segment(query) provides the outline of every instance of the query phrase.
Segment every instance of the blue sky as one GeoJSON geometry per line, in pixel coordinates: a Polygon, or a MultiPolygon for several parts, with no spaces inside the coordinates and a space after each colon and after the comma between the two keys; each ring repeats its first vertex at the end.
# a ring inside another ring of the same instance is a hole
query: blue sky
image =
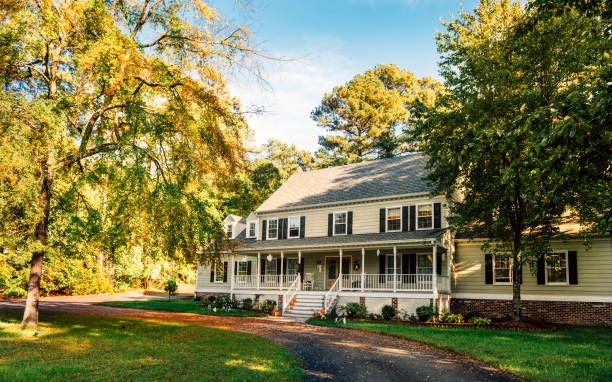
{"type": "Polygon", "coordinates": [[[437,65],[438,55],[434,39],[437,30],[443,29],[440,18],[449,20],[451,14],[457,14],[462,8],[472,10],[476,1],[426,0],[273,0],[253,1],[245,7],[228,0],[211,2],[224,17],[234,23],[248,28],[262,51],[273,56],[295,59],[291,61],[261,62],[264,85],[254,80],[246,73],[231,74],[228,79],[231,93],[240,98],[245,109],[255,106],[265,107],[264,115],[249,115],[249,124],[254,131],[253,144],[260,144],[271,138],[277,138],[303,149],[316,150],[318,137],[326,133],[309,118],[310,112],[320,101],[325,92],[331,91],[333,87],[344,83],[356,74],[383,63],[393,63],[419,77],[428,76],[439,78],[437,65]]]}

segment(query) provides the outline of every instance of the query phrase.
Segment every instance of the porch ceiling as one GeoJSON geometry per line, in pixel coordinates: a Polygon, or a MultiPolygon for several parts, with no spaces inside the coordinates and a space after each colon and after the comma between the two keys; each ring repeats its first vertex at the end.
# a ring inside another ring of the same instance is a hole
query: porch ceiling
{"type": "Polygon", "coordinates": [[[250,252],[264,250],[282,250],[289,249],[312,250],[329,248],[380,247],[385,246],[400,245],[404,246],[412,244],[416,246],[422,246],[426,242],[440,238],[448,229],[433,229],[431,230],[422,230],[406,232],[395,232],[331,236],[274,240],[265,240],[241,239],[242,245],[238,248],[238,252],[250,252]]]}

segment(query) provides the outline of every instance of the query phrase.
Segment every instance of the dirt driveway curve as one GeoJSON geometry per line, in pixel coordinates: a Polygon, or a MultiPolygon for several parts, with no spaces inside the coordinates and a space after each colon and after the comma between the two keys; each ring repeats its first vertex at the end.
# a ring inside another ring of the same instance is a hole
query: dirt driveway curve
{"type": "MultiPolygon", "coordinates": [[[[283,319],[271,318],[249,318],[210,316],[186,313],[176,313],[108,307],[90,304],[103,301],[118,300],[143,299],[142,295],[126,295],[73,297],[55,297],[41,300],[39,309],[86,314],[105,315],[165,321],[174,321],[245,332],[263,336],[285,347],[299,358],[306,374],[306,381],[516,381],[519,380],[485,363],[446,351],[433,348],[414,342],[376,334],[344,329],[320,327],[283,319]]],[[[23,308],[23,301],[0,301],[0,308],[23,308]]]]}

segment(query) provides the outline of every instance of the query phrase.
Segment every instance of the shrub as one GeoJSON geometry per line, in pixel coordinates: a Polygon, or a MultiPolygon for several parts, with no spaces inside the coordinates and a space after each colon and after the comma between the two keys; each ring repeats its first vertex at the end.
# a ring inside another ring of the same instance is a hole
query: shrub
{"type": "Polygon", "coordinates": [[[194,301],[200,302],[201,300],[202,302],[202,297],[200,296],[196,296],[198,295],[194,296],[194,301]]]}
{"type": "Polygon", "coordinates": [[[260,304],[261,306],[261,310],[266,313],[271,313],[274,309],[277,303],[276,302],[276,301],[269,299],[267,299],[260,304]]]}
{"type": "Polygon", "coordinates": [[[230,300],[229,305],[231,309],[239,309],[241,305],[240,300],[239,300],[234,297],[230,300]]]}
{"type": "Polygon", "coordinates": [[[208,298],[209,303],[214,305],[214,304],[216,300],[216,296],[212,295],[211,294],[208,298]]]}
{"type": "Polygon", "coordinates": [[[380,319],[381,317],[381,315],[375,313],[372,313],[368,314],[368,319],[375,320],[380,319]]]}
{"type": "Polygon", "coordinates": [[[446,323],[463,323],[464,319],[462,315],[460,314],[455,314],[447,313],[442,317],[441,322],[446,323]]]}
{"type": "Polygon", "coordinates": [[[251,310],[253,307],[253,300],[250,298],[246,298],[242,300],[242,308],[246,310],[251,310]]]}
{"type": "Polygon", "coordinates": [[[433,306],[425,305],[421,306],[416,309],[416,313],[420,321],[424,322],[432,320],[431,319],[435,314],[433,306]]]}
{"type": "Polygon", "coordinates": [[[12,287],[12,288],[5,290],[2,292],[2,296],[6,298],[23,298],[27,296],[27,292],[24,288],[16,287],[12,287]]]}
{"type": "Polygon", "coordinates": [[[167,280],[164,284],[164,291],[168,292],[169,297],[170,299],[170,295],[174,295],[175,294],[178,287],[176,280],[170,279],[171,280],[167,280]]]}
{"type": "Polygon", "coordinates": [[[487,316],[477,311],[471,311],[464,315],[464,320],[467,322],[469,322],[471,318],[476,317],[485,317],[487,316]]]}
{"type": "Polygon", "coordinates": [[[229,305],[231,305],[231,301],[229,297],[227,296],[219,296],[216,298],[215,305],[218,308],[224,308],[229,305]]]}
{"type": "Polygon", "coordinates": [[[345,305],[340,307],[340,311],[349,318],[366,318],[367,314],[367,307],[358,303],[349,303],[345,305]]]}
{"type": "Polygon", "coordinates": [[[391,305],[384,305],[382,309],[382,315],[383,319],[388,320],[392,319],[396,314],[396,309],[391,305]]]}
{"type": "Polygon", "coordinates": [[[470,318],[469,322],[477,326],[489,326],[491,323],[491,319],[490,319],[486,317],[473,317],[471,318],[470,318]]]}

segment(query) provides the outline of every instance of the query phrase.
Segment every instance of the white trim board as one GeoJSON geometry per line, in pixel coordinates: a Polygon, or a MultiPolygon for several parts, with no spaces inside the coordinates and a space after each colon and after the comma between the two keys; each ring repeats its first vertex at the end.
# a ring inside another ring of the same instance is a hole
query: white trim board
{"type": "MultiPolygon", "coordinates": [[[[612,303],[612,296],[564,296],[544,295],[522,294],[520,299],[523,301],[546,301],[569,302],[607,302],[612,303]]],[[[472,293],[452,293],[452,298],[482,300],[512,300],[512,294],[494,294],[472,293]]]]}

